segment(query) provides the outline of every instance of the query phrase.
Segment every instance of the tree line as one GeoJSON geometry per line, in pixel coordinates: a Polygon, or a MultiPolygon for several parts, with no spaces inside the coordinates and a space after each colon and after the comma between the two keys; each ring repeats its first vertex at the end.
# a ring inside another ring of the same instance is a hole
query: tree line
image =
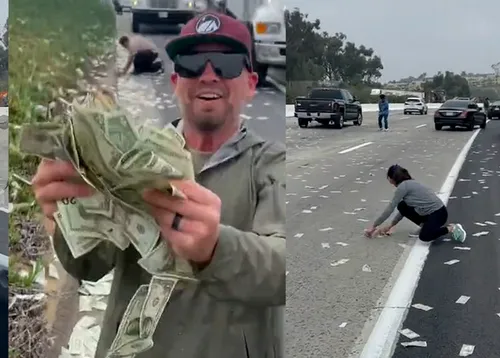
{"type": "MultiPolygon", "coordinates": [[[[320,19],[310,20],[308,16],[296,8],[285,12],[285,22],[287,37],[287,103],[292,103],[296,97],[306,95],[310,88],[318,86],[335,86],[349,89],[361,102],[366,103],[375,102],[379,99],[371,94],[371,88],[384,88],[379,81],[384,67],[381,59],[372,48],[356,44],[348,40],[346,35],[340,32],[332,35],[321,29],[320,19]]],[[[423,81],[414,90],[425,93],[427,100],[439,102],[444,98],[451,98],[457,96],[467,97],[473,95],[464,74],[456,74],[449,71],[439,72],[430,79],[424,74],[414,79],[423,81]]],[[[391,96],[391,102],[397,102],[404,101],[404,97],[391,96]]]]}

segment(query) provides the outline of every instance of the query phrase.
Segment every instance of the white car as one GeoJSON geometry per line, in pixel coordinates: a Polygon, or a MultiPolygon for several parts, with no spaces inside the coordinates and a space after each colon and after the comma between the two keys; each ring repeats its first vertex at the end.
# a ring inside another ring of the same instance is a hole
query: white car
{"type": "Polygon", "coordinates": [[[423,115],[428,113],[428,107],[424,100],[422,98],[416,97],[410,97],[405,101],[404,108],[404,114],[416,113],[417,112],[423,115]]]}

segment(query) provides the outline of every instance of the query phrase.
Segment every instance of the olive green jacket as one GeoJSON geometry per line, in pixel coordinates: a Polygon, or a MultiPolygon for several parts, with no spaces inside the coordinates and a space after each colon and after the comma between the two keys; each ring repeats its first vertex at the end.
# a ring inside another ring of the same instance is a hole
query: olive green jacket
{"type": "MultiPolygon", "coordinates": [[[[210,158],[196,178],[197,182],[214,192],[221,198],[222,208],[219,240],[211,263],[199,273],[200,283],[177,284],[153,337],[155,347],[135,357],[140,358],[282,358],[285,294],[285,257],[286,253],[285,236],[286,147],[281,144],[267,142],[243,126],[240,132],[210,158]]],[[[139,254],[132,245],[123,252],[108,243],[103,243],[85,256],[74,259],[59,230],[55,231],[54,244],[57,255],[67,272],[78,279],[96,281],[114,268],[114,279],[95,358],[104,358],[115,336],[122,316],[130,299],[141,284],[149,284],[151,276],[138,265],[139,254]]],[[[180,129],[182,122],[177,121],[172,124],[180,129]]]]}

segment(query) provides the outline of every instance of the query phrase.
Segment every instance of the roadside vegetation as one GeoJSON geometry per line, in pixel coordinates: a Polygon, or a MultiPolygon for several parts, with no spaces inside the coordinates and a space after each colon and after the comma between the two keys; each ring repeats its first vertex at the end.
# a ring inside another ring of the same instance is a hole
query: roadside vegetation
{"type": "Polygon", "coordinates": [[[48,299],[44,285],[53,256],[50,240],[43,228],[40,214],[29,185],[39,162],[37,158],[23,156],[17,149],[19,131],[21,124],[37,121],[45,121],[57,113],[57,98],[69,100],[77,93],[78,86],[89,78],[98,61],[114,50],[115,24],[115,15],[111,6],[100,0],[46,0],[42,2],[29,0],[17,0],[10,4],[9,34],[11,46],[9,52],[9,200],[12,204],[9,220],[9,357],[24,358],[47,358],[51,343],[45,312],[48,299]]]}

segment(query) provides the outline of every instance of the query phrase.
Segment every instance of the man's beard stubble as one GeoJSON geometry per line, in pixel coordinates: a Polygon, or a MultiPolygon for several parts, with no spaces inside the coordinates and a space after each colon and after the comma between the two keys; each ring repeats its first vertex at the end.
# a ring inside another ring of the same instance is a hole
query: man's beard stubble
{"type": "Polygon", "coordinates": [[[180,105],[181,114],[183,119],[187,121],[192,125],[196,127],[200,132],[208,133],[212,133],[218,130],[223,127],[226,122],[231,120],[234,113],[234,107],[229,103],[228,103],[225,111],[222,116],[215,116],[210,114],[204,115],[200,115],[196,116],[193,112],[192,105],[190,104],[186,104],[180,105]]]}

